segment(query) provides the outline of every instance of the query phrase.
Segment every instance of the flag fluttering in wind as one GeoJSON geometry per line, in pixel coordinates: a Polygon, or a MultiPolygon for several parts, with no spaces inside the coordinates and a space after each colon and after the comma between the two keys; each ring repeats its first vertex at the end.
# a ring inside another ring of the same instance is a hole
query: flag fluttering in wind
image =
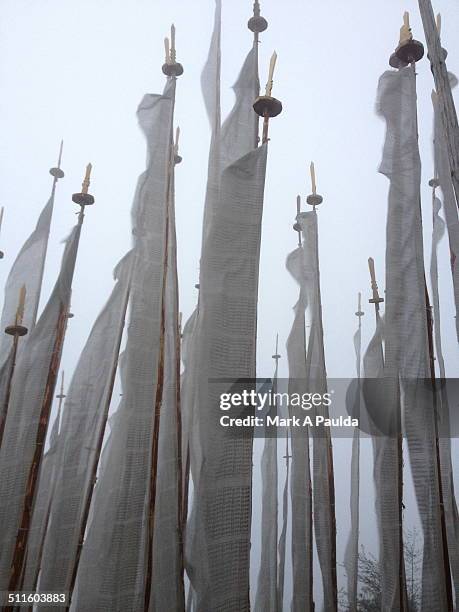
{"type": "MultiPolygon", "coordinates": [[[[344,563],[347,575],[348,594],[349,612],[357,612],[359,544],[360,466],[360,429],[356,427],[353,434],[351,458],[350,514],[351,522],[351,528],[346,548],[344,563]]],[[[361,295],[359,292],[358,299],[358,308],[356,315],[358,318],[358,328],[354,336],[354,345],[356,357],[357,383],[357,397],[356,405],[358,418],[360,419],[361,375],[361,348],[362,338],[361,319],[363,315],[361,304],[361,295]]]]}
{"type": "MultiPolygon", "coordinates": [[[[333,461],[331,437],[329,429],[316,426],[313,430],[313,487],[314,527],[317,550],[322,576],[325,610],[337,611],[336,539],[335,502],[333,461]]],[[[297,218],[303,235],[303,260],[306,298],[308,306],[310,327],[307,343],[305,382],[312,391],[324,394],[327,389],[323,334],[319,263],[317,211],[313,211],[299,214],[297,218]]],[[[321,416],[328,417],[328,408],[324,406],[316,409],[321,416]]],[[[310,197],[312,202],[318,201],[310,197]]],[[[321,197],[314,194],[315,198],[321,197]]]]}
{"type": "Polygon", "coordinates": [[[26,538],[29,530],[37,478],[42,457],[51,404],[67,321],[72,282],[81,230],[82,216],[67,240],[60,273],[53,291],[39,320],[27,339],[25,348],[18,361],[12,390],[2,446],[0,450],[0,518],[2,526],[0,552],[0,588],[6,590],[11,578],[20,576],[22,568],[13,561],[14,552],[24,554],[24,548],[19,545],[19,539],[26,538]],[[40,438],[42,443],[36,444],[40,438]]]}
{"type": "MultiPolygon", "coordinates": [[[[277,498],[278,488],[277,427],[264,425],[265,438],[261,462],[262,492],[261,535],[261,554],[254,610],[258,612],[278,612],[283,609],[279,607],[278,594],[278,502],[277,498]]],[[[275,361],[275,369],[272,384],[272,392],[277,394],[278,363],[280,356],[278,352],[278,336],[276,342],[276,351],[273,357],[275,361]]],[[[274,404],[272,411],[275,416],[276,407],[274,404]]]]}
{"type": "Polygon", "coordinates": [[[434,91],[432,97],[434,112],[434,150],[436,174],[437,175],[434,179],[438,180],[441,190],[450,251],[450,259],[454,298],[456,309],[456,319],[455,319],[457,335],[459,340],[459,230],[459,221],[458,208],[451,178],[451,173],[443,125],[441,119],[438,98],[434,91]]]}
{"type": "MultiPolygon", "coordinates": [[[[441,434],[439,440],[440,467],[442,482],[442,490],[450,565],[455,591],[456,602],[459,598],[459,517],[455,493],[451,449],[450,411],[447,390],[442,386],[436,400],[441,403],[441,434]]],[[[438,215],[442,207],[441,201],[436,195],[436,182],[434,178],[432,199],[433,209],[433,219],[432,242],[430,269],[434,328],[434,335],[436,354],[440,379],[444,380],[446,376],[445,363],[443,353],[441,335],[441,320],[438,267],[438,247],[445,233],[446,222],[438,215]]]]}
{"type": "Polygon", "coordinates": [[[32,519],[30,534],[28,540],[27,551],[22,588],[29,591],[36,591],[37,587],[39,574],[42,562],[44,541],[49,523],[51,504],[54,497],[57,468],[59,464],[58,446],[59,440],[60,409],[58,411],[50,435],[49,448],[43,458],[32,519]]]}
{"type": "Polygon", "coordinates": [[[118,609],[137,611],[148,605],[152,579],[152,549],[154,489],[156,482],[155,464],[158,451],[160,405],[162,396],[164,357],[164,302],[168,245],[168,220],[173,168],[173,119],[176,79],[172,77],[167,80],[163,95],[145,95],[138,109],[138,119],[147,141],[148,150],[147,169],[139,178],[132,211],[134,242],[132,258],[129,323],[122,370],[123,396],[114,421],[106,456],[106,469],[101,470],[94,498],[98,500],[109,499],[110,503],[96,504],[81,558],[78,577],[77,602],[78,609],[108,611],[118,609]],[[117,466],[118,476],[113,478],[112,464],[117,466]]]}
{"type": "MultiPolygon", "coordinates": [[[[418,150],[415,64],[396,71],[388,71],[380,77],[378,95],[378,111],[386,120],[387,130],[380,172],[386,175],[390,181],[387,229],[386,261],[385,376],[393,392],[387,391],[394,409],[392,414],[396,435],[401,436],[399,396],[401,400],[414,486],[424,535],[424,548],[422,578],[422,609],[448,609],[451,594],[449,568],[445,566],[445,541],[442,534],[441,497],[439,466],[436,444],[436,415],[432,394],[426,392],[425,378],[429,380],[433,374],[430,367],[432,356],[429,352],[428,306],[425,280],[420,203],[420,186],[421,164],[418,150]]],[[[392,564],[393,577],[390,584],[383,585],[383,597],[391,597],[387,601],[387,609],[401,608],[404,574],[400,532],[400,516],[396,506],[400,501],[398,497],[391,512],[382,517],[392,535],[389,547],[382,541],[381,550],[389,554],[386,565],[392,564]]],[[[385,474],[385,478],[400,482],[395,461],[394,471],[385,474]]]]}
{"type": "Polygon", "coordinates": [[[5,287],[5,294],[0,324],[0,367],[7,358],[11,344],[11,338],[3,333],[4,329],[13,323],[16,311],[18,295],[21,287],[25,285],[27,292],[27,299],[24,307],[23,324],[29,331],[35,326],[40,298],[42,282],[55,197],[57,181],[65,175],[60,168],[62,149],[61,145],[58,167],[50,170],[54,178],[50,198],[39,216],[36,227],[24,244],[12,265],[5,287]]]}
{"type": "Polygon", "coordinates": [[[103,440],[115,375],[128,298],[131,267],[131,252],[118,265],[114,274],[117,282],[108,301],[95,323],[79,359],[67,393],[59,438],[58,463],[55,469],[56,481],[51,509],[51,516],[44,544],[40,582],[40,588],[49,591],[72,593],[87,520],[87,514],[103,440]]]}
{"type": "MultiPolygon", "coordinates": [[[[293,589],[292,612],[313,611],[313,538],[312,495],[309,430],[299,431],[292,427],[291,435],[292,455],[291,494],[292,508],[292,557],[293,589]]],[[[299,299],[295,307],[295,316],[291,331],[287,341],[287,350],[289,370],[289,393],[305,393],[307,389],[307,356],[306,311],[309,325],[312,314],[312,302],[308,301],[314,293],[314,276],[313,261],[306,259],[305,245],[300,246],[287,257],[287,269],[299,285],[299,299]]]]}
{"type": "MultiPolygon", "coordinates": [[[[235,86],[236,100],[232,111],[222,127],[220,137],[218,127],[214,132],[210,160],[201,259],[199,304],[194,333],[193,359],[200,365],[195,390],[197,412],[190,443],[194,491],[194,506],[187,530],[188,556],[188,569],[194,593],[196,609],[201,612],[225,605],[227,610],[242,612],[249,609],[249,573],[252,472],[252,431],[237,439],[220,428],[215,407],[218,400],[216,389],[209,386],[209,379],[227,377],[234,379],[254,378],[255,360],[258,271],[267,147],[254,148],[253,136],[258,118],[251,108],[259,90],[255,52],[252,48],[247,57],[235,86]],[[231,313],[245,313],[234,318],[231,313]]],[[[210,50],[219,57],[218,47],[210,50]]]]}

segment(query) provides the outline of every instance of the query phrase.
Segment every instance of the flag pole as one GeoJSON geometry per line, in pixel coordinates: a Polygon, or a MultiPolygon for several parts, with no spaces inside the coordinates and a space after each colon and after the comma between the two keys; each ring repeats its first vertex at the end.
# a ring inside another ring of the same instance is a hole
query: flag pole
{"type": "MultiPolygon", "coordinates": [[[[256,95],[259,96],[259,71],[258,67],[259,61],[259,34],[267,30],[268,26],[267,20],[261,16],[261,10],[259,0],[255,0],[253,7],[253,15],[248,22],[248,27],[251,32],[253,32],[254,39],[255,63],[257,89],[256,95]]],[[[259,122],[257,119],[255,129],[255,147],[257,147],[259,142],[259,122]]]]}
{"type": "Polygon", "coordinates": [[[301,248],[302,244],[302,239],[301,226],[298,220],[298,216],[300,215],[301,211],[301,197],[302,196],[298,195],[296,201],[297,206],[296,211],[297,212],[296,221],[293,226],[294,231],[296,231],[298,235],[298,247],[301,248]]]}
{"type": "Polygon", "coordinates": [[[12,384],[16,363],[18,347],[20,338],[25,336],[28,332],[28,328],[22,325],[23,319],[26,295],[26,288],[24,284],[20,291],[18,305],[14,324],[10,325],[5,328],[5,333],[13,337],[13,342],[11,354],[11,361],[9,370],[4,402],[3,406],[1,407],[0,422],[0,446],[1,448],[8,411],[9,402],[11,393],[12,384]]]}
{"type": "MultiPolygon", "coordinates": [[[[164,258],[164,271],[161,292],[161,314],[157,382],[153,421],[153,435],[152,439],[148,491],[148,508],[146,564],[143,610],[148,612],[150,608],[151,591],[153,576],[153,551],[156,507],[156,497],[158,462],[159,434],[164,377],[165,333],[165,315],[166,273],[168,265],[168,257],[170,217],[168,208],[166,216],[164,258]]],[[[175,34],[177,33],[173,24],[171,30],[170,51],[168,56],[166,43],[166,61],[162,68],[162,72],[170,79],[175,79],[183,74],[184,70],[182,65],[176,61],[175,34]]],[[[176,163],[176,157],[175,147],[172,143],[167,173],[166,205],[169,209],[169,202],[171,197],[173,174],[176,163]]],[[[179,529],[181,525],[180,515],[181,500],[179,499],[179,529]]],[[[179,498],[183,492],[179,489],[179,498]]]]}
{"type": "Polygon", "coordinates": [[[88,494],[83,504],[82,517],[79,532],[76,554],[73,563],[69,587],[67,604],[66,609],[70,608],[72,597],[77,575],[90,510],[95,486],[97,481],[97,472],[101,455],[108,416],[115,382],[123,333],[130,294],[130,285],[129,283],[122,307],[121,317],[116,346],[109,379],[109,383],[105,400],[103,406],[102,422],[94,453],[94,457],[90,472],[89,487],[88,494]]]}
{"type": "MultiPolygon", "coordinates": [[[[33,578],[32,587],[34,591],[37,588],[44,548],[51,512],[52,502],[56,485],[56,481],[55,476],[53,476],[52,487],[47,507],[44,526],[37,559],[36,572],[33,578]]],[[[64,370],[61,371],[61,383],[60,390],[56,397],[59,401],[58,406],[58,410],[56,418],[57,428],[59,432],[63,401],[66,397],[64,390],[64,370]]]]}
{"type": "Polygon", "coordinates": [[[446,50],[442,48],[439,29],[435,21],[431,0],[418,0],[419,7],[424,29],[428,50],[428,54],[438,96],[442,122],[445,134],[451,170],[451,176],[457,203],[459,206],[459,123],[446,63],[446,50]]]}
{"type": "MultiPolygon", "coordinates": [[[[53,395],[59,368],[68,319],[69,305],[61,302],[56,328],[56,335],[43,399],[41,407],[34,454],[28,473],[20,521],[13,556],[8,591],[17,591],[19,586],[23,569],[30,530],[35,497],[48,427],[53,395]]],[[[83,224],[85,206],[94,204],[94,197],[88,193],[92,165],[88,164],[82,186],[82,192],[73,194],[72,201],[80,206],[78,221],[79,227],[83,224]]],[[[5,612],[12,612],[12,606],[5,607],[5,612]]],[[[76,248],[78,248],[80,234],[78,234],[76,248]]]]}
{"type": "MultiPolygon", "coordinates": [[[[331,544],[330,557],[332,589],[331,600],[334,612],[338,610],[337,566],[336,535],[336,506],[334,480],[334,469],[332,443],[331,439],[330,432],[326,431],[324,435],[326,442],[327,459],[328,481],[328,495],[330,507],[330,527],[331,544]]],[[[323,350],[323,334],[322,307],[320,283],[319,258],[318,231],[316,231],[316,242],[314,246],[317,269],[317,295],[318,315],[319,333],[322,340],[320,344],[322,353],[320,358],[324,366],[324,373],[326,379],[325,366],[325,356],[323,350]]],[[[323,197],[317,193],[316,173],[314,162],[310,163],[310,172],[312,193],[307,196],[306,201],[311,207],[317,224],[317,212],[316,207],[323,203],[323,197]]]]}
{"type": "MultiPolygon", "coordinates": [[[[441,47],[439,32],[433,16],[433,12],[430,0],[419,0],[419,4],[429,50],[429,57],[437,88],[442,114],[448,111],[453,111],[455,116],[450,112],[446,118],[445,130],[450,157],[452,179],[457,199],[459,195],[459,178],[456,173],[459,168],[459,151],[459,146],[451,147],[451,131],[448,127],[448,121],[455,120],[455,135],[459,137],[459,131],[448,73],[445,65],[446,53],[441,47]],[[447,108],[448,92],[452,103],[452,107],[447,108]]],[[[451,575],[449,560],[445,514],[444,510],[438,428],[438,415],[435,405],[434,416],[435,440],[438,487],[440,510],[445,586],[448,608],[448,612],[452,612],[453,606],[451,575]]],[[[404,18],[404,25],[401,30],[400,43],[395,52],[398,59],[406,65],[411,64],[414,74],[416,64],[424,55],[424,48],[422,43],[413,39],[409,22],[409,15],[406,11],[404,18]]],[[[435,373],[432,312],[426,280],[424,275],[424,279],[429,355],[429,362],[432,385],[434,392],[433,396],[434,404],[436,404],[435,381],[435,373]]]]}
{"type": "MultiPolygon", "coordinates": [[[[359,544],[360,508],[360,431],[358,426],[354,430],[352,446],[351,475],[350,500],[351,520],[351,530],[345,554],[345,566],[348,573],[348,592],[349,612],[357,612],[358,566],[359,554],[358,556],[359,544]],[[348,560],[348,549],[350,558],[348,560]]],[[[364,313],[362,310],[362,296],[360,292],[358,294],[358,306],[355,315],[358,319],[358,343],[356,344],[357,370],[357,381],[358,385],[357,389],[358,397],[357,403],[358,417],[360,420],[361,376],[361,341],[362,319],[364,313]]]]}
{"type": "MultiPolygon", "coordinates": [[[[397,410],[397,426],[398,430],[396,451],[397,455],[398,489],[397,495],[398,499],[399,549],[399,587],[400,599],[399,604],[401,612],[406,612],[406,583],[404,571],[404,550],[403,527],[403,490],[404,486],[403,481],[403,440],[401,430],[401,418],[400,409],[397,410]]],[[[370,276],[372,296],[368,303],[374,304],[376,323],[377,330],[381,323],[380,306],[384,302],[384,298],[380,297],[376,276],[374,259],[370,257],[368,261],[370,276]]],[[[381,358],[383,364],[384,362],[383,347],[381,341],[381,358]]]]}

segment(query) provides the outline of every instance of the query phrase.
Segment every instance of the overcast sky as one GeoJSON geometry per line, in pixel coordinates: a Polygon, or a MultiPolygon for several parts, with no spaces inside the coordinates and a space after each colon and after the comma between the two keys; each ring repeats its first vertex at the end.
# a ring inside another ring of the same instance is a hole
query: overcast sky
{"type": "MultiPolygon", "coordinates": [[[[63,162],[66,177],[58,185],[43,298],[48,296],[59,266],[62,248],[60,243],[76,220],[70,194],[80,190],[85,165],[90,160],[94,166],[91,190],[97,202],[87,211],[75,277],[72,308],[76,316],[70,323],[63,362],[70,374],[93,322],[113,286],[111,271],[130,245],[130,210],[137,177],[145,168],[145,146],[134,114],[143,94],[163,91],[163,39],[173,21],[177,28],[177,53],[186,70],[177,87],[176,122],[182,129],[181,154],[185,160],[177,169],[176,187],[181,309],[186,319],[195,306],[209,137],[209,129],[200,91],[200,74],[207,55],[214,11],[214,0],[0,0],[0,131],[1,135],[0,204],[6,207],[0,245],[6,256],[0,264],[1,287],[19,248],[32,229],[52,187],[48,169],[55,164],[61,138],[65,139],[63,162]]],[[[384,289],[384,259],[388,180],[377,173],[384,136],[384,123],[374,113],[376,85],[398,40],[404,10],[410,10],[414,37],[424,41],[416,0],[373,2],[366,0],[263,0],[262,13],[271,24],[260,40],[260,78],[264,87],[270,56],[275,48],[279,55],[273,94],[283,101],[284,113],[272,122],[263,226],[259,312],[259,375],[271,374],[275,333],[280,332],[281,354],[292,323],[297,288],[285,269],[285,257],[296,245],[296,234],[292,231],[296,195],[310,193],[309,162],[315,160],[318,188],[325,198],[319,212],[320,257],[327,368],[331,377],[354,375],[353,339],[357,292],[364,292],[364,341],[373,331],[373,313],[369,303],[368,256],[375,257],[380,288],[384,289]]],[[[224,111],[229,111],[234,97],[231,89],[253,37],[245,25],[252,12],[252,0],[223,0],[223,55],[222,94],[224,111]]],[[[423,208],[426,251],[430,258],[431,196],[427,183],[432,175],[432,117],[430,97],[433,81],[426,57],[418,65],[419,126],[423,174],[423,208]]],[[[454,326],[448,247],[444,239],[439,257],[443,331],[448,374],[456,377],[459,364],[454,326]]],[[[435,0],[434,9],[443,15],[443,44],[449,51],[448,69],[459,73],[459,4],[451,0],[435,0]]],[[[281,361],[281,372],[286,373],[286,358],[281,361]]]]}

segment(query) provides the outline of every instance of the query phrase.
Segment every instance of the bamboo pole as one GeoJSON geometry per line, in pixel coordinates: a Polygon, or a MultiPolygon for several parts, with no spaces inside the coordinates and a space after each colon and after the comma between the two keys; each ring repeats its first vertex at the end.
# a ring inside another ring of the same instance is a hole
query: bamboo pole
{"type": "Polygon", "coordinates": [[[446,65],[444,52],[441,45],[440,36],[434,16],[431,0],[418,0],[419,7],[425,34],[431,67],[439,100],[440,113],[445,133],[450,164],[452,181],[456,197],[456,201],[459,206],[459,123],[446,65]]]}

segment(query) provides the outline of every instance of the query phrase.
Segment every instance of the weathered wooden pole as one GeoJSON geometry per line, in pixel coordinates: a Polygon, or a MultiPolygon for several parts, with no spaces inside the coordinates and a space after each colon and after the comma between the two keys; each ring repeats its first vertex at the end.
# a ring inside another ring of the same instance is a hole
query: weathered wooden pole
{"type": "Polygon", "coordinates": [[[459,124],[446,64],[446,54],[441,45],[440,36],[436,23],[432,6],[431,0],[418,0],[420,12],[424,29],[428,50],[428,54],[439,100],[439,107],[446,140],[451,171],[451,176],[457,202],[459,205],[459,124]]]}

